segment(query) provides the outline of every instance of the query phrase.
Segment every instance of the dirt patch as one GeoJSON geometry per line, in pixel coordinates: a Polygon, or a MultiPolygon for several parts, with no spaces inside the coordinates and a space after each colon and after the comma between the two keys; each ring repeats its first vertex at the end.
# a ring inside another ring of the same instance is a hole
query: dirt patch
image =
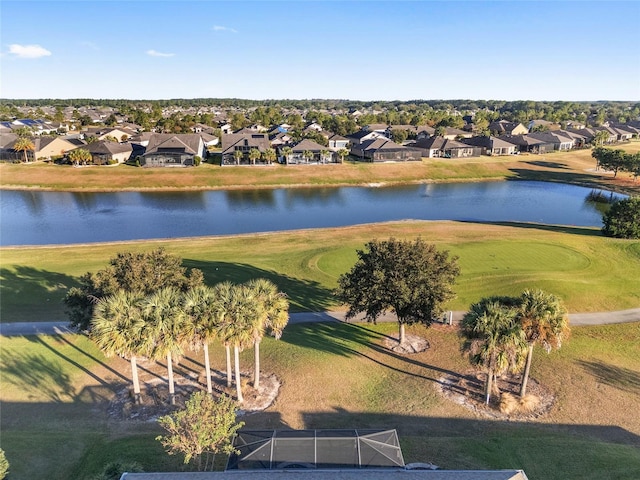
{"type": "Polygon", "coordinates": [[[500,409],[501,399],[515,401],[519,401],[519,391],[521,380],[521,375],[506,375],[498,378],[496,388],[488,406],[485,402],[484,388],[485,382],[485,375],[471,370],[462,375],[448,375],[439,379],[439,392],[448,399],[472,411],[482,417],[505,420],[530,421],[544,416],[550,411],[556,400],[555,394],[551,390],[530,377],[527,388],[528,401],[524,407],[517,408],[508,414],[500,409]]]}
{"type": "Polygon", "coordinates": [[[428,341],[422,337],[414,335],[405,335],[405,342],[400,345],[398,335],[385,338],[383,342],[384,347],[397,353],[404,354],[413,354],[423,352],[429,349],[430,345],[428,341]]]}
{"type": "MultiPolygon", "coordinates": [[[[109,418],[121,420],[155,421],[162,416],[184,407],[185,403],[194,392],[201,390],[206,390],[206,379],[201,379],[179,375],[175,375],[175,405],[170,404],[168,382],[166,378],[154,379],[141,383],[141,396],[139,404],[134,402],[133,389],[130,385],[118,390],[108,409],[109,418]]],[[[245,372],[240,374],[244,401],[239,407],[237,414],[241,416],[261,411],[269,407],[277,397],[280,386],[280,380],[273,374],[261,374],[259,389],[254,389],[250,372],[245,372]]],[[[224,372],[212,371],[212,388],[214,396],[226,395],[236,400],[235,383],[229,389],[226,384],[226,376],[224,372]]]]}

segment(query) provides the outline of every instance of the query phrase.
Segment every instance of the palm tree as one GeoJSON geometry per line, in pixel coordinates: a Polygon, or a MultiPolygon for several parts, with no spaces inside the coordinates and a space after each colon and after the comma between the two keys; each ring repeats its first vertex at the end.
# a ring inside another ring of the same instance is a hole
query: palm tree
{"type": "Polygon", "coordinates": [[[144,342],[145,338],[144,332],[145,324],[140,311],[140,302],[142,297],[138,294],[120,290],[115,293],[100,300],[95,307],[90,332],[91,337],[107,357],[115,355],[129,357],[131,365],[132,379],[134,390],[134,401],[139,404],[140,398],[140,387],[137,368],[137,355],[145,350],[144,342]]]}
{"type": "Polygon", "coordinates": [[[231,296],[234,286],[229,281],[216,284],[212,288],[212,294],[216,300],[214,308],[216,313],[216,330],[218,338],[221,340],[225,348],[226,364],[227,387],[232,387],[232,367],[230,350],[231,342],[219,333],[223,332],[225,313],[231,300],[231,296]]]}
{"type": "Polygon", "coordinates": [[[349,155],[349,151],[347,149],[343,148],[344,149],[341,149],[337,152],[339,157],[340,157],[341,163],[343,163],[346,156],[347,157],[349,155]]]}
{"type": "Polygon", "coordinates": [[[281,149],[281,152],[285,159],[285,164],[288,164],[293,153],[293,151],[291,147],[286,146],[281,149]]]}
{"type": "Polygon", "coordinates": [[[31,151],[35,151],[35,146],[32,140],[28,138],[24,137],[19,137],[14,144],[13,150],[17,152],[23,152],[24,158],[24,162],[28,164],[28,159],[27,152],[31,151]]]}
{"type": "Polygon", "coordinates": [[[330,152],[330,151],[326,149],[322,149],[320,153],[322,161],[322,163],[326,163],[328,156],[329,158],[330,152]]]}
{"type": "Polygon", "coordinates": [[[288,313],[289,303],[285,294],[277,290],[277,286],[267,279],[260,278],[249,281],[245,286],[257,297],[258,303],[258,310],[257,315],[252,322],[254,342],[254,388],[259,388],[260,372],[260,343],[266,331],[267,331],[277,339],[281,337],[283,330],[287,324],[289,319],[288,313]]]}
{"type": "Polygon", "coordinates": [[[261,153],[258,149],[254,148],[251,148],[249,152],[249,160],[250,158],[252,164],[255,164],[256,161],[260,159],[262,154],[261,153]]]}
{"type": "Polygon", "coordinates": [[[276,159],[277,158],[275,149],[271,148],[267,148],[263,154],[264,159],[268,164],[272,164],[276,159]]]}
{"type": "Polygon", "coordinates": [[[85,164],[92,159],[91,153],[87,150],[82,148],[77,148],[70,151],[67,155],[70,161],[72,161],[74,165],[79,165],[80,163],[85,164]]]}
{"type": "Polygon", "coordinates": [[[514,371],[522,366],[527,346],[525,337],[517,318],[514,299],[494,298],[486,298],[475,304],[471,305],[469,312],[464,316],[462,323],[462,333],[466,339],[464,348],[470,355],[472,363],[481,367],[486,371],[485,395],[487,404],[489,404],[496,377],[509,370],[514,371]]]}
{"type": "Polygon", "coordinates": [[[601,146],[605,144],[604,143],[608,141],[610,135],[608,131],[602,130],[598,130],[592,140],[593,145],[597,147],[597,146],[601,146]]]}
{"type": "Polygon", "coordinates": [[[540,343],[548,353],[554,348],[559,350],[564,339],[568,337],[569,331],[567,312],[560,299],[554,295],[540,290],[525,290],[521,296],[521,303],[518,310],[518,319],[525,336],[528,346],[526,363],[520,390],[520,396],[525,396],[533,353],[534,345],[540,343]]]}
{"type": "Polygon", "coordinates": [[[312,152],[309,150],[305,150],[302,155],[306,162],[309,163],[313,157],[313,152],[312,152]]]}
{"type": "Polygon", "coordinates": [[[184,295],[184,311],[188,321],[188,338],[192,338],[196,350],[201,345],[204,351],[205,372],[207,385],[207,392],[212,394],[212,387],[208,344],[215,338],[218,320],[218,313],[217,304],[212,288],[205,286],[199,286],[189,290],[184,295]]]}
{"type": "Polygon", "coordinates": [[[253,330],[251,319],[256,318],[257,303],[255,297],[249,289],[242,285],[231,286],[224,310],[224,316],[221,320],[218,330],[218,335],[226,344],[233,345],[234,351],[235,381],[236,385],[237,399],[239,403],[243,403],[239,358],[239,352],[248,346],[252,344],[253,336],[253,330]]]}
{"type": "Polygon", "coordinates": [[[242,151],[240,150],[234,150],[233,155],[236,165],[239,165],[240,161],[243,157],[244,155],[242,151]]]}
{"type": "Polygon", "coordinates": [[[175,404],[175,388],[173,372],[173,360],[174,356],[179,358],[183,352],[186,341],[185,322],[186,317],[183,305],[183,296],[178,289],[171,287],[165,287],[145,298],[142,302],[142,311],[143,317],[148,327],[148,333],[150,341],[147,351],[149,357],[156,360],[166,357],[168,374],[169,392],[169,398],[171,405],[175,404]]]}

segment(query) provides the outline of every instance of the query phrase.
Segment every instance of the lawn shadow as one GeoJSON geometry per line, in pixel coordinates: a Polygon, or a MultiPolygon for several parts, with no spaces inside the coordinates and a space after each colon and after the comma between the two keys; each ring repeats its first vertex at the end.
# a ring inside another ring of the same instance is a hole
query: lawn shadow
{"type": "Polygon", "coordinates": [[[509,178],[510,181],[527,180],[533,180],[557,183],[570,184],[608,190],[618,187],[623,188],[620,186],[615,186],[613,178],[601,174],[593,173],[581,173],[574,171],[540,170],[521,168],[512,168],[508,170],[515,174],[515,177],[509,178]]]}
{"type": "Polygon", "coordinates": [[[62,301],[68,289],[74,286],[79,286],[78,279],[62,273],[49,271],[26,266],[16,266],[12,268],[0,268],[0,296],[2,300],[0,307],[2,322],[16,322],[34,318],[41,320],[61,320],[64,315],[62,301]]]}
{"type": "Polygon", "coordinates": [[[290,304],[290,311],[324,311],[329,310],[337,304],[335,298],[330,290],[322,286],[318,282],[289,277],[273,270],[265,270],[246,264],[210,261],[212,262],[189,259],[183,259],[183,265],[189,268],[196,268],[202,270],[206,284],[211,285],[225,281],[229,281],[235,284],[243,283],[255,278],[265,278],[273,282],[279,290],[287,294],[290,304]]]}
{"type": "Polygon", "coordinates": [[[546,168],[563,169],[569,169],[568,165],[564,163],[546,161],[542,160],[538,160],[534,161],[528,161],[522,162],[529,165],[544,167],[546,168]]]}
{"type": "Polygon", "coordinates": [[[525,431],[531,436],[553,436],[560,434],[576,435],[580,438],[587,436],[609,443],[640,446],[640,436],[623,428],[618,426],[575,424],[549,424],[518,421],[508,421],[438,417],[416,416],[384,413],[350,412],[336,405],[333,412],[302,412],[304,428],[311,429],[336,428],[357,428],[396,429],[400,438],[413,436],[450,437],[476,437],[479,442],[487,442],[487,437],[496,436],[500,437],[506,434],[522,435],[525,431]]]}
{"type": "Polygon", "coordinates": [[[15,353],[5,359],[1,367],[4,381],[12,384],[29,393],[32,398],[37,398],[43,395],[55,403],[72,401],[76,402],[99,401],[105,401],[124,383],[131,381],[119,372],[94,356],[75,345],[62,335],[29,335],[22,337],[39,347],[43,347],[54,355],[54,357],[28,351],[15,353]],[[62,345],[69,346],[86,356],[94,363],[102,367],[115,376],[113,379],[103,378],[60,351],[56,342],[62,345]],[[68,363],[78,371],[96,381],[98,385],[94,387],[86,387],[79,391],[74,384],[74,375],[67,370],[59,362],[55,361],[55,356],[64,362],[68,363]]]}
{"type": "Polygon", "coordinates": [[[51,360],[44,355],[38,353],[22,352],[16,352],[4,360],[1,366],[3,381],[13,385],[24,391],[28,398],[36,398],[44,396],[52,402],[57,403],[66,402],[70,399],[76,398],[77,393],[70,376],[60,364],[51,360]]]}
{"type": "Polygon", "coordinates": [[[580,227],[557,225],[525,222],[505,221],[469,221],[461,220],[460,223],[466,223],[483,224],[501,226],[514,227],[526,229],[533,229],[559,233],[586,236],[602,236],[601,230],[593,227],[580,227]]]}
{"type": "Polygon", "coordinates": [[[382,346],[379,342],[390,337],[369,328],[364,325],[340,322],[328,322],[326,323],[316,323],[298,324],[290,329],[285,329],[282,340],[295,345],[341,356],[354,357],[360,357],[393,371],[432,382],[442,384],[441,377],[445,375],[452,377],[462,377],[458,373],[422,362],[408,355],[402,355],[382,346]],[[422,374],[403,367],[409,365],[423,369],[422,374]],[[362,349],[353,348],[349,345],[354,343],[360,345],[362,349]]]}
{"type": "Polygon", "coordinates": [[[621,367],[615,366],[601,362],[589,361],[580,361],[579,364],[590,374],[597,378],[599,382],[613,387],[636,395],[640,395],[640,373],[636,371],[621,367]]]}

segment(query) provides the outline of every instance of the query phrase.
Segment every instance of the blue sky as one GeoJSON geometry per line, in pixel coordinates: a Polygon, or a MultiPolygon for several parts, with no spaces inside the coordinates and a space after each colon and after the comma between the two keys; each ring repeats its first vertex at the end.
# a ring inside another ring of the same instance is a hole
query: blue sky
{"type": "Polygon", "coordinates": [[[214,97],[218,98],[277,99],[337,98],[359,100],[457,99],[542,100],[640,100],[640,51],[638,47],[639,1],[535,1],[295,1],[165,1],[161,0],[113,1],[1,1],[0,6],[0,97],[5,98],[114,98],[147,99],[214,97]]]}

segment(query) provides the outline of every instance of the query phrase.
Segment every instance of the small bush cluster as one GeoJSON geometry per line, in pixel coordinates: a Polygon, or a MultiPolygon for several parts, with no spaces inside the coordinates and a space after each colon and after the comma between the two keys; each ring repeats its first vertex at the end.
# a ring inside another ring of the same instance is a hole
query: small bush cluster
{"type": "Polygon", "coordinates": [[[537,396],[529,394],[522,397],[517,397],[510,393],[506,392],[501,395],[501,398],[499,408],[502,413],[509,415],[513,413],[528,413],[533,411],[538,407],[540,400],[537,396]]]}

